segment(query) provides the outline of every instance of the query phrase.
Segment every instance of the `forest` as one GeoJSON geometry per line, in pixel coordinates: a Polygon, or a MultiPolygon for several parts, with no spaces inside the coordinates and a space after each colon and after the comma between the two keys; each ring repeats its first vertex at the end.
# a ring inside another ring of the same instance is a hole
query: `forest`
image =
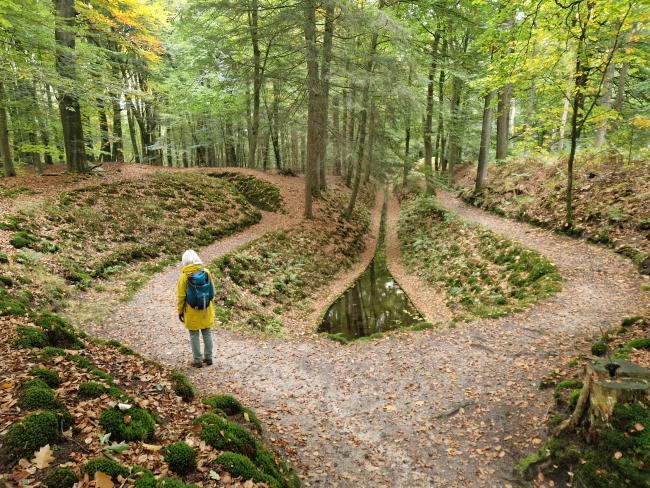
{"type": "Polygon", "coordinates": [[[639,0],[300,0],[0,0],[0,320],[7,332],[0,343],[0,480],[8,486],[181,488],[208,486],[535,486],[622,487],[650,485],[650,6],[639,0]],[[181,255],[193,248],[214,289],[214,357],[191,361],[185,308],[175,310],[177,284],[189,265],[181,255]]]}

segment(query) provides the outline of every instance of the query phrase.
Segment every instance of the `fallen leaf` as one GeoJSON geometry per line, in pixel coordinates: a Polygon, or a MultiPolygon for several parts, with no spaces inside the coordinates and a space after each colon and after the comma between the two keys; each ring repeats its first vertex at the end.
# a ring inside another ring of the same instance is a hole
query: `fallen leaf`
{"type": "Polygon", "coordinates": [[[32,463],[34,463],[38,469],[43,469],[47,468],[54,459],[49,443],[35,453],[35,457],[32,459],[32,463]]]}
{"type": "Polygon", "coordinates": [[[153,445],[145,443],[142,443],[142,447],[146,450],[153,451],[158,451],[162,449],[162,446],[157,445],[153,445]]]}
{"type": "Polygon", "coordinates": [[[634,425],[634,429],[638,432],[644,431],[645,427],[643,424],[637,423],[634,425]]]}
{"type": "Polygon", "coordinates": [[[128,425],[131,421],[131,417],[132,416],[126,415],[123,417],[124,423],[128,425]]]}
{"type": "Polygon", "coordinates": [[[614,457],[614,458],[618,460],[619,459],[623,457],[623,456],[622,452],[619,451],[615,452],[614,457]]]}
{"type": "Polygon", "coordinates": [[[111,477],[103,472],[97,471],[94,476],[95,488],[114,488],[114,484],[111,477]]]}
{"type": "Polygon", "coordinates": [[[245,411],[243,415],[245,419],[248,422],[250,422],[249,414],[246,412],[245,411]]]}

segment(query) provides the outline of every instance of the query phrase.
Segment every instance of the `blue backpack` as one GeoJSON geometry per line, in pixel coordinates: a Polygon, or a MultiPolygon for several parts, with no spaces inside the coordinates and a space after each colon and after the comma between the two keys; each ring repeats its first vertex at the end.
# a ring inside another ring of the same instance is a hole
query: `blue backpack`
{"type": "Polygon", "coordinates": [[[198,310],[206,310],[214,297],[214,287],[207,272],[202,267],[202,269],[188,277],[186,287],[186,303],[191,307],[198,310]]]}

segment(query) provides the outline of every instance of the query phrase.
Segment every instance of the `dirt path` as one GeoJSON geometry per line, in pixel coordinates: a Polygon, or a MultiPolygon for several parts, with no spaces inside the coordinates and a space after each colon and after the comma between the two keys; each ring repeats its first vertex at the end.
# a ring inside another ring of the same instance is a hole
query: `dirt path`
{"type": "MultiPolygon", "coordinates": [[[[538,447],[543,435],[550,393],[536,388],[539,377],[586,343],[600,325],[607,325],[650,306],[640,287],[640,280],[629,263],[610,252],[516,222],[507,221],[464,206],[447,194],[441,195],[442,202],[468,220],[478,221],[548,255],[560,268],[565,280],[563,292],[526,312],[496,320],[484,320],[457,328],[391,335],[381,340],[342,347],[323,339],[295,339],[262,341],[217,329],[215,336],[215,366],[191,372],[194,381],[207,392],[229,391],[257,410],[270,436],[294,454],[305,475],[306,486],[392,486],[399,487],[508,486],[512,465],[522,452],[538,447]]],[[[106,323],[105,335],[117,338],[175,367],[184,367],[189,353],[186,334],[175,319],[173,293],[177,269],[164,272],[106,323]]],[[[212,258],[258,233],[250,230],[212,246],[209,253],[212,258]]]]}

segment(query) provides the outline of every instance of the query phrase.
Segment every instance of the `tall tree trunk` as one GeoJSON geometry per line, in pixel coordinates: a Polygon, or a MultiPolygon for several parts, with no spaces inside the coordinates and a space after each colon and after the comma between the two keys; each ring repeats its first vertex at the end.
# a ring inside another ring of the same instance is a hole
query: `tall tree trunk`
{"type": "Polygon", "coordinates": [[[497,121],[496,150],[496,156],[497,160],[504,160],[508,155],[508,151],[509,129],[512,85],[509,83],[501,88],[499,95],[497,121]]]}
{"type": "Polygon", "coordinates": [[[368,129],[368,152],[365,175],[364,178],[364,184],[368,183],[372,172],[374,168],[374,147],[376,135],[376,106],[374,96],[370,103],[370,109],[368,129]]]}
{"type": "Polygon", "coordinates": [[[432,160],[433,156],[432,135],[433,107],[434,82],[437,65],[438,47],[440,39],[440,30],[438,29],[434,36],[431,52],[431,59],[428,77],[426,103],[426,113],[423,127],[424,133],[424,168],[426,183],[426,190],[428,194],[433,194],[433,169],[432,160]]]}
{"type": "Polygon", "coordinates": [[[480,191],[484,183],[487,174],[492,126],[492,101],[495,95],[495,91],[490,91],[486,96],[484,100],[484,105],[480,147],[476,180],[475,185],[475,192],[480,191]]]}
{"type": "Polygon", "coordinates": [[[459,133],[461,129],[460,124],[460,108],[462,85],[462,80],[458,77],[454,75],[452,82],[452,91],[450,103],[451,122],[449,132],[449,143],[448,174],[449,183],[453,183],[454,171],[456,164],[460,162],[460,135],[459,133]]]}
{"type": "Polygon", "coordinates": [[[3,82],[0,79],[0,155],[3,160],[4,177],[11,177],[16,176],[15,168],[14,168],[9,141],[9,134],[7,110],[7,99],[3,82]]]}
{"type": "Polygon", "coordinates": [[[135,161],[138,165],[142,162],[138,145],[136,133],[135,122],[132,109],[130,105],[127,108],[127,120],[129,131],[130,138],[134,156],[135,161]]]}
{"type": "Polygon", "coordinates": [[[261,64],[261,52],[259,46],[258,19],[259,2],[256,0],[249,1],[249,28],[252,42],[254,71],[253,72],[253,109],[251,125],[250,143],[248,159],[248,166],[252,168],[255,164],[256,150],[258,142],[259,124],[260,102],[260,96],[263,76],[261,64]]]}
{"type": "Polygon", "coordinates": [[[330,66],[332,54],[334,26],[334,4],[332,0],[325,1],[325,22],[323,40],[321,71],[322,96],[320,100],[321,104],[319,112],[321,131],[319,159],[319,188],[322,192],[327,189],[326,174],[328,137],[328,118],[330,79],[330,66]]]}
{"type": "MultiPolygon", "coordinates": [[[[68,88],[61,88],[59,96],[59,107],[63,131],[64,143],[66,153],[67,167],[69,171],[82,172],[86,170],[86,156],[84,146],[84,137],[79,100],[74,92],[68,88]]],[[[56,57],[56,68],[59,75],[73,85],[76,79],[75,28],[75,21],[76,13],[74,7],[74,0],[54,0],[57,17],[55,28],[55,39],[57,44],[56,57]]]]}
{"type": "Polygon", "coordinates": [[[354,154],[355,131],[356,109],[357,88],[355,83],[353,80],[351,92],[351,100],[347,144],[347,161],[346,184],[349,188],[351,186],[354,167],[353,168],[354,154]]]}
{"type": "Polygon", "coordinates": [[[304,216],[308,219],[313,218],[312,201],[312,195],[317,186],[317,171],[319,147],[319,112],[321,93],[321,84],[319,78],[316,44],[316,0],[304,0],[304,32],[306,44],[306,56],[308,79],[307,78],[308,96],[307,137],[305,188],[305,205],[304,216]]]}
{"type": "Polygon", "coordinates": [[[100,162],[106,162],[110,160],[112,156],[109,135],[109,131],[108,120],[103,100],[97,98],[97,105],[100,130],[100,162]]]}
{"type": "MultiPolygon", "coordinates": [[[[438,98],[439,108],[438,123],[436,135],[436,141],[435,156],[436,159],[435,170],[442,170],[442,163],[444,152],[444,113],[443,115],[444,99],[445,70],[441,68],[438,83],[438,98]]],[[[442,47],[440,57],[445,57],[448,43],[445,37],[442,47]]]]}
{"type": "Polygon", "coordinates": [[[334,95],[332,106],[332,118],[333,132],[335,136],[334,145],[335,152],[334,159],[334,174],[337,176],[341,176],[342,172],[342,155],[340,126],[339,111],[339,97],[334,95]]]}
{"type": "Polygon", "coordinates": [[[112,105],[113,124],[112,131],[112,160],[115,162],[123,162],[124,158],[123,149],[122,119],[122,117],[119,96],[118,94],[117,98],[113,98],[112,105]]]}
{"type": "Polygon", "coordinates": [[[44,119],[43,124],[43,142],[46,147],[45,162],[48,166],[54,164],[50,146],[50,129],[51,131],[50,115],[53,111],[53,104],[52,99],[51,86],[47,82],[44,86],[46,94],[47,108],[44,119]]]}
{"type": "MultiPolygon", "coordinates": [[[[614,74],[614,63],[610,63],[607,68],[603,82],[603,92],[602,99],[600,104],[602,109],[605,113],[607,115],[611,107],[612,97],[612,85],[614,74]]],[[[596,138],[596,147],[602,146],[605,142],[609,123],[606,118],[600,125],[597,131],[596,138]]]]}
{"type": "Polygon", "coordinates": [[[280,88],[278,80],[273,80],[273,104],[272,115],[273,113],[272,122],[273,120],[272,129],[272,139],[274,154],[276,169],[281,171],[282,167],[282,159],[280,147],[280,118],[279,114],[280,96],[280,88]]]}

